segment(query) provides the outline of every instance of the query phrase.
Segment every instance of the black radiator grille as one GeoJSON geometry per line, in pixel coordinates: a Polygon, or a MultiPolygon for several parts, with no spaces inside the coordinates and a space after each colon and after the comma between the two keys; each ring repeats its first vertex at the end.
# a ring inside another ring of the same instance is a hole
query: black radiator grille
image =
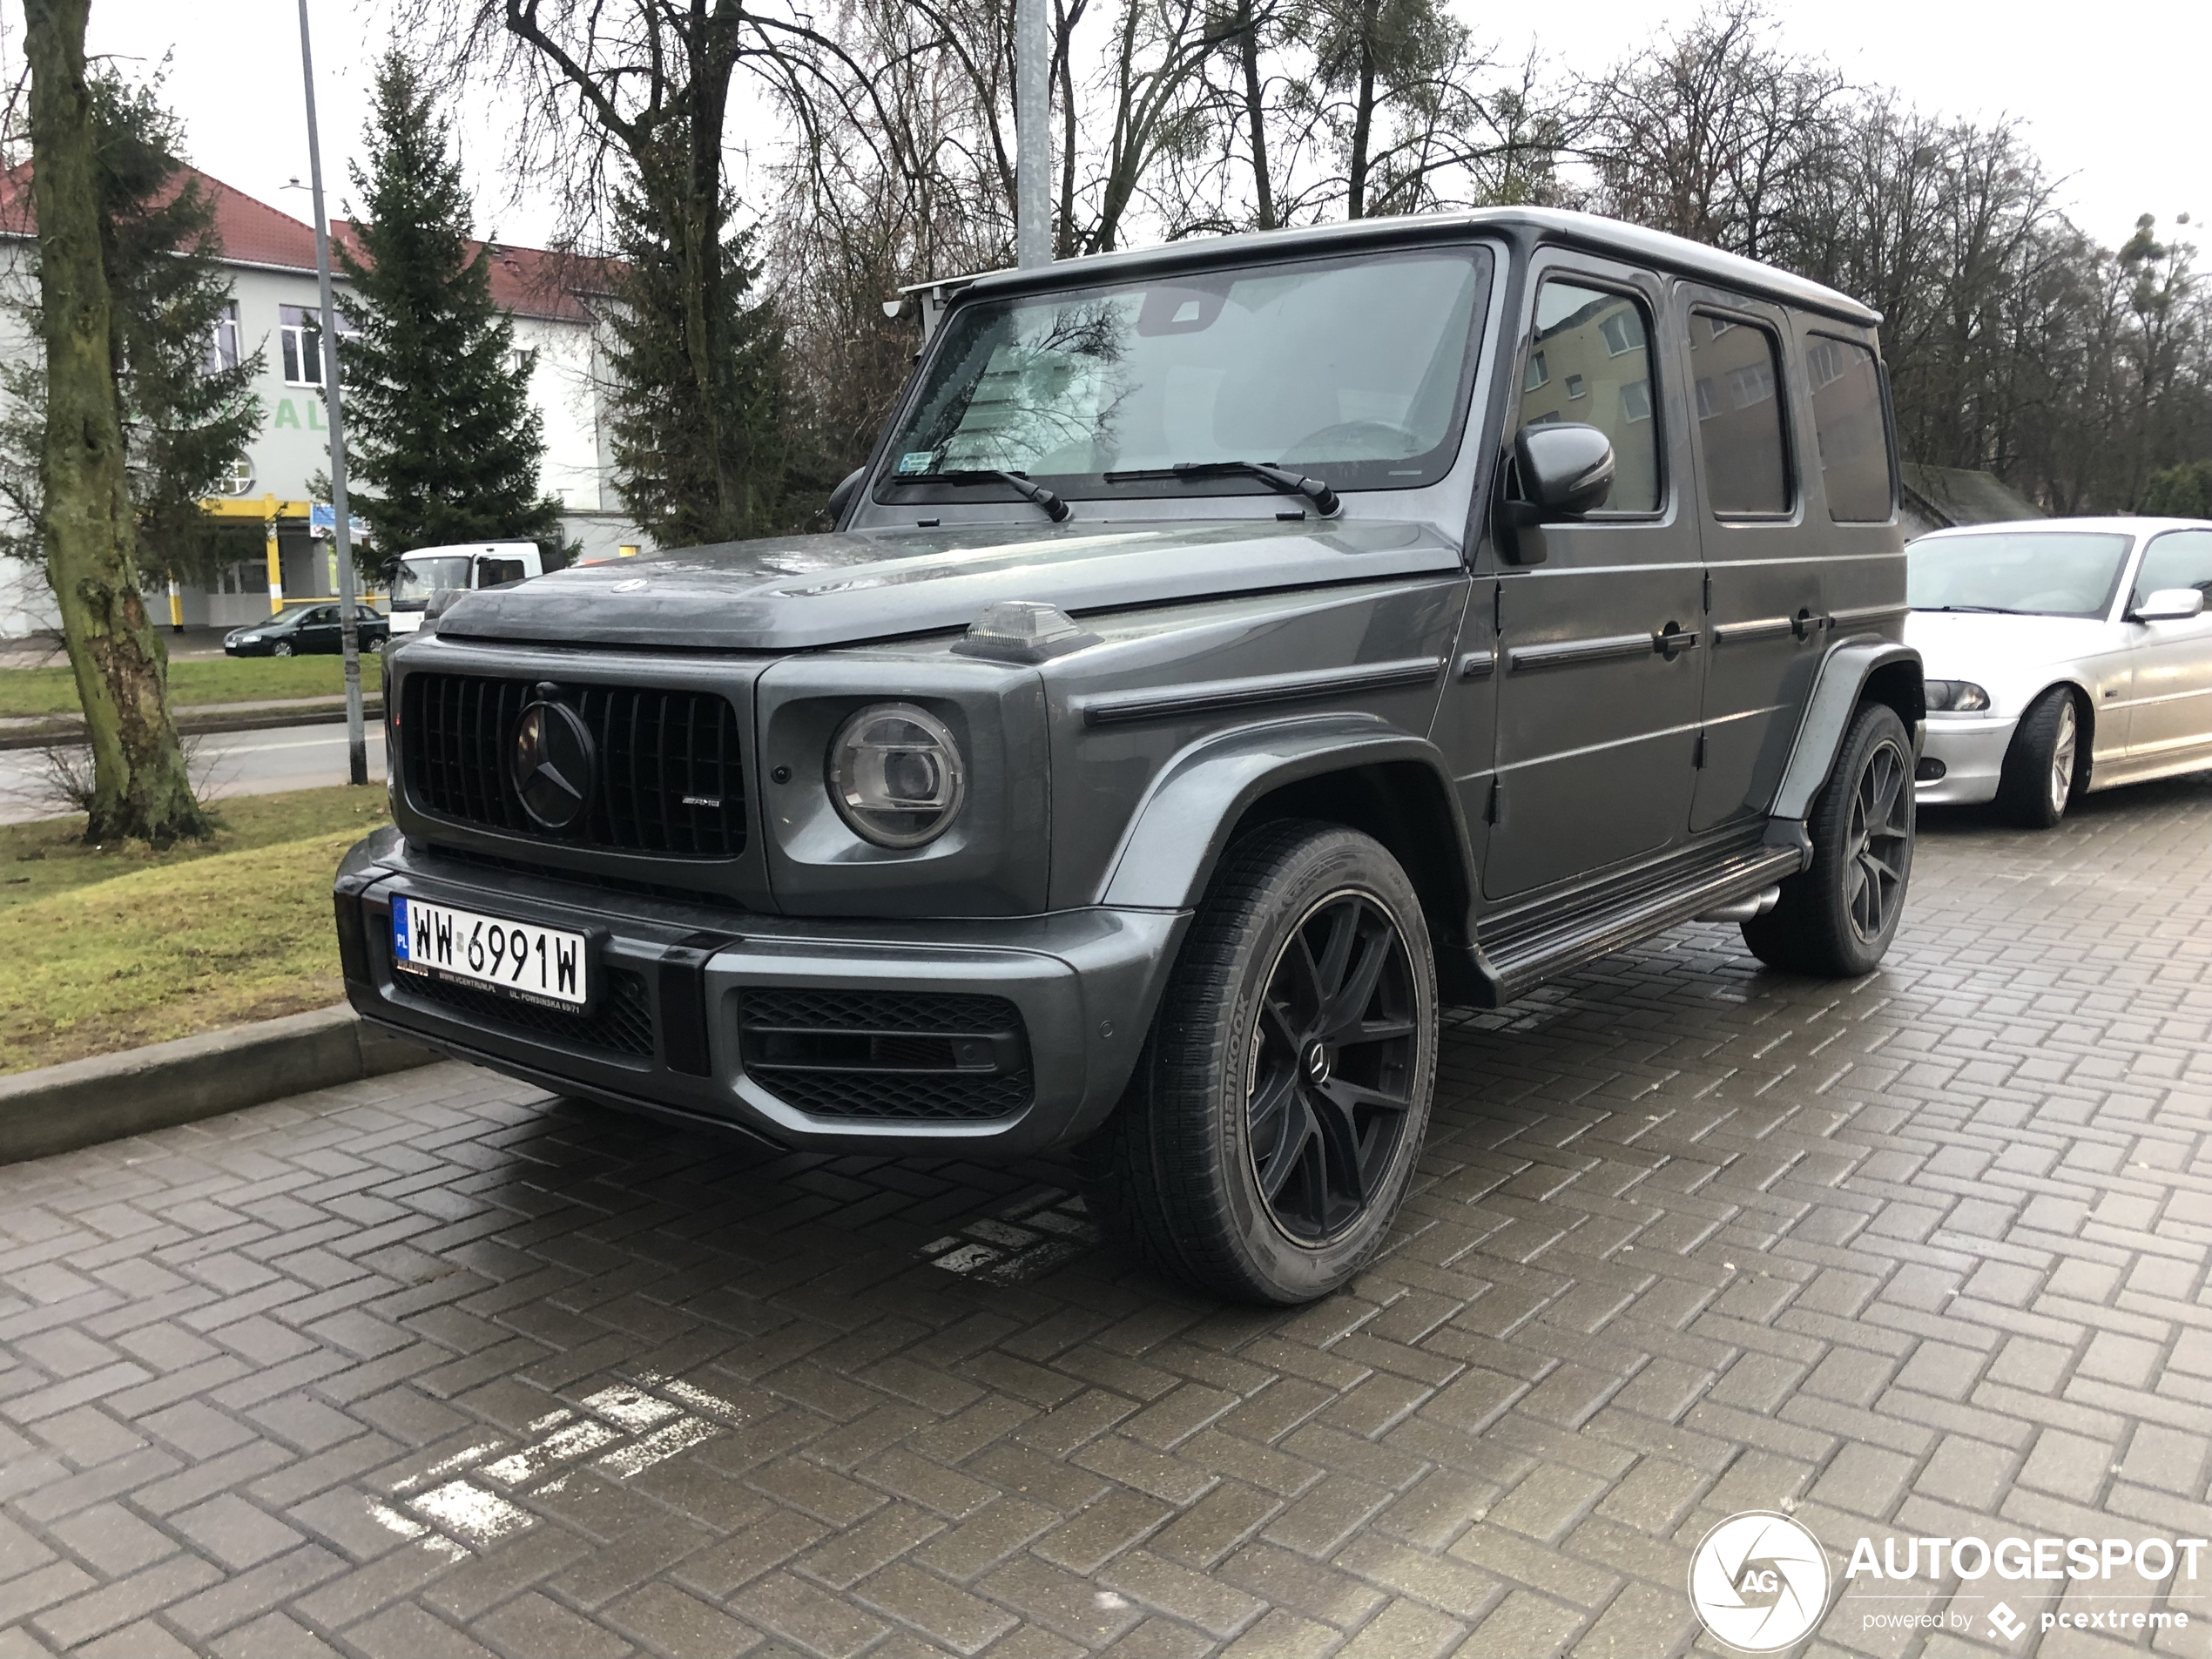
{"type": "Polygon", "coordinates": [[[597,777],[583,816],[566,832],[548,832],[526,813],[504,765],[508,738],[540,681],[425,671],[408,677],[404,684],[401,738],[409,794],[424,811],[442,818],[503,833],[631,853],[699,858],[733,858],[745,845],[745,796],[737,712],[726,698],[710,692],[587,685],[565,685],[560,695],[592,732],[597,777]]]}
{"type": "Polygon", "coordinates": [[[874,1120],[976,1121],[1005,1117],[1029,1105],[1035,1089],[1023,1025],[1015,1006],[1000,997],[948,993],[886,993],[791,989],[747,991],[739,1001],[741,1049],[746,1070],[764,1087],[793,1107],[819,1116],[874,1120]]]}
{"type": "Polygon", "coordinates": [[[601,965],[604,983],[596,1006],[590,1013],[574,1013],[526,1002],[459,983],[410,972],[395,971],[394,984],[401,992],[442,1007],[475,1025],[551,1039],[577,1047],[599,1049],[649,1059],[655,1053],[653,1024],[646,981],[643,974],[624,968],[601,965]]]}

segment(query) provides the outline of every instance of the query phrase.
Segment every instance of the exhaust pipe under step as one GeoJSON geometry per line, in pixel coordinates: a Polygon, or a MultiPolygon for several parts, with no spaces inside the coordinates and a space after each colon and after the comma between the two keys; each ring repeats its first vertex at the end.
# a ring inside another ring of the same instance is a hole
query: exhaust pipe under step
{"type": "Polygon", "coordinates": [[[1763,915],[1774,907],[1779,898],[1779,886],[1770,886],[1754,894],[1701,914],[1695,920],[1703,922],[1725,923],[1742,923],[1763,915]]]}

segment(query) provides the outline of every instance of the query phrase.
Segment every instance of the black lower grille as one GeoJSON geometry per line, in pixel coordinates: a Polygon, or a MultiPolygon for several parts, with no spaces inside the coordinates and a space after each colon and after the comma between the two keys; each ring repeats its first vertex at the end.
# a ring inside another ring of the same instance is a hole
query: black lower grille
{"type": "Polygon", "coordinates": [[[556,698],[575,711],[590,732],[596,764],[584,808],[572,826],[548,832],[526,813],[505,765],[509,741],[522,714],[545,681],[425,671],[404,679],[400,740],[409,796],[423,812],[505,833],[616,851],[678,857],[731,858],[743,851],[745,840],[745,803],[736,709],[718,693],[570,683],[555,686],[556,698]]]}
{"type": "Polygon", "coordinates": [[[816,1116],[852,1119],[974,1121],[1001,1118],[1024,1109],[1033,1098],[1034,1084],[1023,1024],[1015,1006],[1003,998],[952,993],[878,993],[782,989],[746,991],[739,1004],[741,1051],[747,1073],[787,1104],[816,1116]]]}
{"type": "Polygon", "coordinates": [[[548,1037],[569,1045],[651,1059],[654,1052],[654,1034],[651,1006],[644,976],[629,969],[601,966],[604,984],[596,1007],[588,1013],[571,1013],[522,1001],[455,982],[414,973],[395,972],[395,985],[404,993],[441,1006],[481,1026],[529,1035],[548,1037]]]}

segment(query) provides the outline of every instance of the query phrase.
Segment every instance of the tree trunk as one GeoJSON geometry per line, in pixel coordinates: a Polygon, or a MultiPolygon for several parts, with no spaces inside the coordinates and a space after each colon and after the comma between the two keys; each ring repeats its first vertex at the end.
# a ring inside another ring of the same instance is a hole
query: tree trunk
{"type": "Polygon", "coordinates": [[[1348,191],[1347,219],[1357,219],[1366,216],[1367,177],[1375,102],[1376,57],[1375,43],[1379,0],[1369,0],[1361,11],[1362,25],[1359,44],[1359,58],[1352,140],[1347,182],[1348,191]]]}
{"type": "Polygon", "coordinates": [[[40,526],[49,581],[57,598],[95,765],[86,838],[93,843],[126,835],[158,844],[208,834],[211,825],[195,799],[165,698],[165,653],[145,611],[136,569],[137,526],[128,489],[112,353],[111,296],[101,253],[97,158],[84,50],[89,0],[25,0],[25,55],[30,75],[30,110],[47,395],[41,469],[44,500],[40,526]]]}
{"type": "Polygon", "coordinates": [[[1265,117],[1258,66],[1258,29],[1251,0],[1240,0],[1238,17],[1239,44],[1257,206],[1257,228],[1263,231],[1277,228],[1266,142],[1265,117]]]}

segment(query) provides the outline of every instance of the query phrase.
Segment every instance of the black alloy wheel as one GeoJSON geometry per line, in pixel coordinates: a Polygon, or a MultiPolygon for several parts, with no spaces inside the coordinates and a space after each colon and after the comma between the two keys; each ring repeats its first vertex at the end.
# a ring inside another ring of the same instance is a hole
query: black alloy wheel
{"type": "Polygon", "coordinates": [[[1827,780],[1804,822],[1814,852],[1810,867],[1782,882],[1779,901],[1764,914],[1741,924],[1744,941],[1760,960],[1774,967],[1824,977],[1858,977],[1878,967],[1895,934],[1906,903],[1916,833],[1912,745],[1900,717],[1885,705],[1866,704],[1856,711],[1827,780]]]}
{"type": "Polygon", "coordinates": [[[1413,989],[1412,958],[1394,919],[1371,897],[1355,890],[1330,894],[1313,907],[1285,942],[1260,1002],[1246,1091],[1247,1140],[1261,1197],[1277,1225],[1300,1244],[1326,1244],[1358,1220],[1392,1163],[1414,1103],[1412,1093],[1419,1052],[1419,1001],[1413,989]]]}
{"type": "Polygon", "coordinates": [[[1913,803],[1908,783],[1913,763],[1901,745],[1886,739],[1875,745],[1859,772],[1852,794],[1848,830],[1851,862],[1849,913],[1853,929],[1862,942],[1885,941],[1902,907],[1913,833],[1913,803]]]}
{"type": "Polygon", "coordinates": [[[1275,1306],[1312,1300],[1343,1286],[1380,1250],[1414,1172],[1433,1096],[1438,1038],[1434,962],[1420,896],[1391,853],[1365,833],[1326,823],[1291,819],[1261,826],[1228,848],[1190,924],[1124,1096],[1103,1129],[1081,1150],[1086,1196],[1109,1238],[1158,1270],[1210,1292],[1275,1306]]]}

